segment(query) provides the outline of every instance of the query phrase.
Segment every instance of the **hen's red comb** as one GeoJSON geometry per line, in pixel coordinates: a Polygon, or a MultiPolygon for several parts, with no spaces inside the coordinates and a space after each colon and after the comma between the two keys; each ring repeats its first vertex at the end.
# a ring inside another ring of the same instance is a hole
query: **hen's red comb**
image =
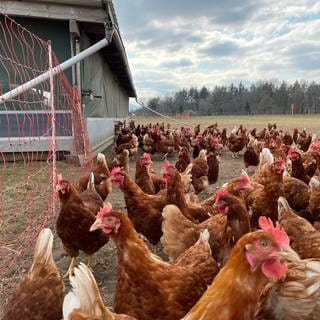
{"type": "Polygon", "coordinates": [[[280,162],[281,164],[285,164],[285,162],[281,156],[280,156],[276,158],[276,162],[280,162]]]}
{"type": "Polygon", "coordinates": [[[250,184],[250,180],[249,176],[245,173],[241,173],[240,178],[243,182],[245,184],[243,185],[247,185],[250,184]]]}
{"type": "Polygon", "coordinates": [[[290,147],[290,149],[288,151],[288,155],[291,155],[292,153],[297,151],[295,147],[290,147]]]}
{"type": "Polygon", "coordinates": [[[121,168],[119,167],[115,167],[111,170],[110,175],[110,176],[114,176],[115,175],[121,171],[121,168]]]}
{"type": "Polygon", "coordinates": [[[148,153],[144,153],[143,156],[143,158],[148,159],[146,160],[151,161],[151,157],[148,153]]]}
{"type": "Polygon", "coordinates": [[[228,194],[228,190],[226,189],[220,189],[216,194],[216,198],[215,203],[218,203],[220,201],[221,197],[222,197],[228,194]]]}
{"type": "Polygon", "coordinates": [[[312,143],[310,146],[310,150],[313,150],[317,148],[316,143],[312,143]]]}
{"type": "Polygon", "coordinates": [[[162,165],[162,170],[167,170],[170,164],[168,160],[165,160],[163,164],[162,165]]]}
{"type": "Polygon", "coordinates": [[[60,174],[57,174],[56,179],[56,183],[59,185],[63,179],[61,172],[60,174]]]}
{"type": "Polygon", "coordinates": [[[97,214],[96,217],[100,219],[103,219],[106,215],[107,214],[111,212],[112,211],[112,207],[111,203],[107,202],[100,210],[97,214]]]}
{"type": "Polygon", "coordinates": [[[259,219],[259,225],[261,229],[270,234],[274,237],[279,246],[284,247],[290,246],[289,245],[290,241],[288,236],[284,230],[283,227],[282,229],[277,221],[275,227],[271,219],[264,216],[260,216],[259,219]]]}
{"type": "Polygon", "coordinates": [[[312,150],[316,149],[320,147],[320,140],[317,140],[317,141],[311,144],[310,149],[312,150]]]}

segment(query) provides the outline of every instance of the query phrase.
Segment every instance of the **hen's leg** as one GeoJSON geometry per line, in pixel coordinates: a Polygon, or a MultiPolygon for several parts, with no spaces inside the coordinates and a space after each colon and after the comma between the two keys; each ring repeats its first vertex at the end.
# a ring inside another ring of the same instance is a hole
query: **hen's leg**
{"type": "Polygon", "coordinates": [[[88,255],[87,267],[92,271],[92,256],[90,255],[88,255]]]}
{"type": "Polygon", "coordinates": [[[72,257],[71,260],[68,270],[64,276],[62,277],[64,278],[68,276],[68,275],[71,276],[73,275],[74,266],[76,258],[77,257],[72,257]]]}

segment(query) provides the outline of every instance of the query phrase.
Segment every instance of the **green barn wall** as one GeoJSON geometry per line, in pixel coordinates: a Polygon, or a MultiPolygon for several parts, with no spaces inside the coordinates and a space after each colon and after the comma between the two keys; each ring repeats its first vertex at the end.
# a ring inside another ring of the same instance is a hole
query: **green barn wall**
{"type": "MultiPolygon", "coordinates": [[[[51,40],[52,48],[61,64],[63,62],[71,57],[70,39],[69,28],[69,21],[60,21],[30,18],[18,17],[14,17],[15,21],[23,26],[31,32],[40,38],[45,41],[51,40]]],[[[64,71],[70,83],[72,83],[72,72],[70,68],[64,71]]]]}

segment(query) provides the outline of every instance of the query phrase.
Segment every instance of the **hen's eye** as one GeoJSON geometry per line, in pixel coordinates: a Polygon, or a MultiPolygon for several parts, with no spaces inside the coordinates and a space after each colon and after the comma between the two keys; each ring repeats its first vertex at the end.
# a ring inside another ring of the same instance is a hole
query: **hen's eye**
{"type": "Polygon", "coordinates": [[[261,247],[265,248],[268,247],[269,243],[267,240],[261,240],[260,243],[261,247]]]}

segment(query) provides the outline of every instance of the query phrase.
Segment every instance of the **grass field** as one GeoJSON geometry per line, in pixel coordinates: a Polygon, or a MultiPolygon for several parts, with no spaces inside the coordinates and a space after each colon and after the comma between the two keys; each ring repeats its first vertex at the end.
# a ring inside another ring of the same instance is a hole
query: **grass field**
{"type": "Polygon", "coordinates": [[[316,114],[314,115],[266,115],[244,116],[239,116],[235,115],[229,116],[219,116],[197,117],[191,117],[188,119],[177,119],[176,121],[158,117],[148,117],[144,118],[136,117],[132,118],[136,124],[141,124],[161,122],[168,122],[175,128],[179,128],[184,125],[183,123],[194,126],[200,123],[202,129],[206,126],[213,124],[217,122],[220,129],[226,127],[229,132],[235,126],[239,126],[240,122],[249,129],[256,127],[257,129],[261,129],[267,126],[268,123],[276,123],[279,129],[292,131],[295,128],[301,129],[306,128],[307,132],[315,133],[320,137],[320,115],[316,114]]]}

